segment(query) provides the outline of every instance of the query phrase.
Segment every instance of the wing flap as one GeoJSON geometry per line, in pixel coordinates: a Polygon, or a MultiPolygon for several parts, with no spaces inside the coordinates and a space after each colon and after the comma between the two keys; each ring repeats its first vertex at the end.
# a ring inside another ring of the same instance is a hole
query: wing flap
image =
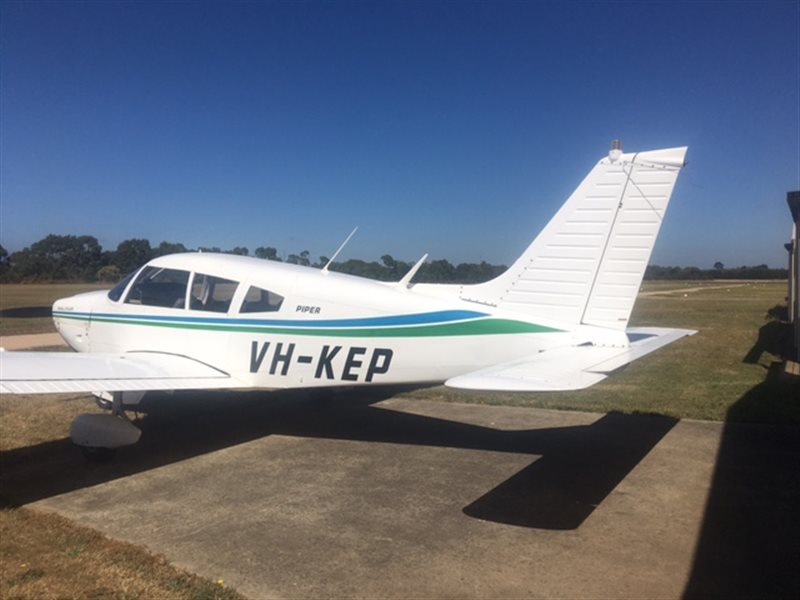
{"type": "Polygon", "coordinates": [[[33,394],[68,392],[131,391],[194,389],[219,389],[245,387],[245,384],[233,378],[227,373],[189,357],[155,352],[135,352],[123,354],[94,354],[59,352],[0,352],[0,393],[33,394]]]}
{"type": "Polygon", "coordinates": [[[630,328],[626,331],[629,341],[629,347],[610,347],[587,345],[559,348],[539,353],[522,360],[506,363],[452,378],[445,382],[445,386],[462,389],[506,391],[560,391],[584,389],[604,379],[613,371],[682,337],[692,335],[697,332],[691,330],[654,328],[630,328]]]}

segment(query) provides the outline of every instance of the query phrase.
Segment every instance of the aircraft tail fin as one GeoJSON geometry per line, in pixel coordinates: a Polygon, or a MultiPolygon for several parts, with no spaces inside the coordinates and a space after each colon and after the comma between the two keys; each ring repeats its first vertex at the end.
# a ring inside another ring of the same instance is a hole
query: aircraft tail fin
{"type": "Polygon", "coordinates": [[[607,157],[600,160],[539,235],[507,271],[493,280],[482,284],[463,286],[460,293],[461,299],[567,323],[595,325],[621,331],[625,330],[680,169],[684,166],[686,147],[625,154],[615,145],[607,157]]]}

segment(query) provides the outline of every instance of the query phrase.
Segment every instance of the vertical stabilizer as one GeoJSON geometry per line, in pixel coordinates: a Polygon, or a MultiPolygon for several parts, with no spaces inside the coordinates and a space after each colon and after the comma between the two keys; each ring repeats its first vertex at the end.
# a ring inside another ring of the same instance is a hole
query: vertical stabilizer
{"type": "Polygon", "coordinates": [[[518,260],[502,276],[483,284],[462,287],[461,299],[573,324],[583,323],[619,330],[625,329],[679,172],[684,164],[686,147],[625,154],[616,145],[605,159],[600,160],[580,185],[518,260]]]}

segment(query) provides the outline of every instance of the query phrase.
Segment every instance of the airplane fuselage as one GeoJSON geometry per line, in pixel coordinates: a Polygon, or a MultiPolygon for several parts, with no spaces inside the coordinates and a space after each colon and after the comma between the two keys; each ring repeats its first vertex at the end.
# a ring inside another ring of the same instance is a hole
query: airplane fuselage
{"type": "Polygon", "coordinates": [[[421,284],[409,286],[380,282],[318,269],[230,255],[192,253],[162,257],[151,262],[123,287],[115,300],[106,292],[93,292],[59,300],[52,307],[57,328],[70,345],[79,352],[104,353],[157,352],[187,356],[221,370],[246,387],[275,389],[300,387],[441,382],[458,375],[556,347],[572,345],[587,329],[505,312],[486,305],[459,299],[459,286],[421,284]],[[197,295],[209,292],[195,281],[214,281],[224,302],[202,304],[197,295]],[[168,272],[170,282],[141,282],[146,269],[168,272]],[[268,297],[278,300],[251,307],[252,301],[268,297]]]}

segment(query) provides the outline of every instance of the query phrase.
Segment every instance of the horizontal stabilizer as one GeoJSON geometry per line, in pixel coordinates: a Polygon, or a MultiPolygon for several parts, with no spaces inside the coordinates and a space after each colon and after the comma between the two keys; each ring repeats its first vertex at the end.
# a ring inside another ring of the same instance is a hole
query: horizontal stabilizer
{"type": "Polygon", "coordinates": [[[685,336],[693,335],[696,331],[680,329],[650,328],[627,328],[626,333],[629,340],[629,347],[613,347],[586,345],[559,348],[539,353],[521,360],[495,366],[452,378],[444,382],[448,387],[477,390],[514,391],[559,391],[585,389],[606,378],[613,371],[645,355],[685,336]]]}
{"type": "Polygon", "coordinates": [[[99,392],[195,389],[221,389],[245,387],[243,383],[232,378],[226,373],[190,358],[178,355],[150,352],[135,352],[124,354],[94,354],[59,352],[4,352],[0,353],[0,393],[27,394],[74,392],[99,392]]]}

